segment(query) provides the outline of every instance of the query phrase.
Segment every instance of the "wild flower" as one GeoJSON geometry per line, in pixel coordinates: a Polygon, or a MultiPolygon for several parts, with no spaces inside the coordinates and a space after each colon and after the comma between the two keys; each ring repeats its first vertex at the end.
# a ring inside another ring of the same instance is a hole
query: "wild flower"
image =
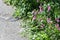
{"type": "Polygon", "coordinates": [[[58,22],[60,22],[59,18],[54,19],[58,22]]]}
{"type": "Polygon", "coordinates": [[[36,15],[35,17],[34,15],[32,20],[36,20],[36,15]]]}
{"type": "Polygon", "coordinates": [[[47,22],[50,23],[51,22],[51,18],[47,18],[47,22]]]}
{"type": "Polygon", "coordinates": [[[59,31],[60,29],[60,27],[58,23],[54,25],[56,26],[59,31]]]}
{"type": "Polygon", "coordinates": [[[42,12],[43,10],[42,6],[39,6],[39,11],[42,12]]]}
{"type": "Polygon", "coordinates": [[[48,12],[51,10],[51,6],[49,4],[48,7],[48,12]]]}

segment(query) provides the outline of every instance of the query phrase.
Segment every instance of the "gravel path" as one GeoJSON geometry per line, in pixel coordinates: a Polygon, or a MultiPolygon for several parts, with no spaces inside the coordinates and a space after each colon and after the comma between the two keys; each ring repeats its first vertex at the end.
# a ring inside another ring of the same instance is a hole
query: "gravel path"
{"type": "Polygon", "coordinates": [[[8,5],[4,4],[2,0],[0,0],[0,40],[26,40],[24,39],[28,40],[25,38],[20,37],[20,34],[19,34],[22,30],[20,27],[20,22],[19,21],[15,21],[15,19],[10,15],[12,15],[14,10],[11,6],[6,6],[8,5]]]}

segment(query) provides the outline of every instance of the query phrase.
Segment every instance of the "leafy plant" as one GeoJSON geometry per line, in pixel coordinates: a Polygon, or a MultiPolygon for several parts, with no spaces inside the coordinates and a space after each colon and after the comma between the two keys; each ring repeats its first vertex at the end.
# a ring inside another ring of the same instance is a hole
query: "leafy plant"
{"type": "Polygon", "coordinates": [[[13,16],[16,18],[21,18],[25,20],[22,20],[26,23],[23,25],[26,29],[25,30],[27,34],[30,39],[31,40],[60,40],[59,36],[60,38],[60,0],[6,0],[7,3],[16,7],[16,10],[13,16]]]}

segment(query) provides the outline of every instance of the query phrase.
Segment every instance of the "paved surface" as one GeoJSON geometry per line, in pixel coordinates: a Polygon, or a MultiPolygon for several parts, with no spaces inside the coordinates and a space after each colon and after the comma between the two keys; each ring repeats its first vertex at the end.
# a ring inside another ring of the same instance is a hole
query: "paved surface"
{"type": "MultiPolygon", "coordinates": [[[[14,20],[12,16],[11,16],[14,10],[11,6],[6,6],[8,5],[4,4],[2,0],[0,0],[0,40],[25,40],[25,38],[22,38],[19,33],[23,30],[20,28],[20,22],[19,21],[15,21],[15,18],[14,20]]],[[[27,40],[27,39],[26,38],[26,40],[27,40]]]]}

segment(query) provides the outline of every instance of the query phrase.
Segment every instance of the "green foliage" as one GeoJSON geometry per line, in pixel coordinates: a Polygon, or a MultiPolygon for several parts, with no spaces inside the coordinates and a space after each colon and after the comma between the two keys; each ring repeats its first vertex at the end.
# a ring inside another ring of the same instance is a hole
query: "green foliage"
{"type": "Polygon", "coordinates": [[[34,10],[32,9],[37,9],[38,8],[38,4],[40,4],[35,1],[37,0],[31,0],[33,1],[29,0],[6,0],[7,4],[9,4],[14,6],[18,9],[17,10],[19,9],[20,13],[18,14],[21,14],[21,17],[27,17],[27,14],[28,12],[34,10]]]}
{"type": "Polygon", "coordinates": [[[12,5],[16,7],[16,10],[14,14],[12,15],[16,18],[23,18],[25,23],[23,26],[27,29],[25,30],[29,35],[27,36],[31,39],[29,40],[60,40],[59,36],[60,38],[60,0],[6,0],[7,4],[12,5]]]}
{"type": "MultiPolygon", "coordinates": [[[[47,22],[47,19],[48,17],[45,15],[46,14],[46,12],[42,12],[42,14],[41,13],[40,14],[36,14],[36,16],[37,18],[35,20],[31,20],[32,19],[32,14],[31,17],[29,17],[29,19],[26,20],[26,23],[27,25],[26,26],[27,27],[26,33],[28,31],[28,34],[31,34],[29,35],[30,40],[60,40],[59,36],[60,37],[60,30],[55,26],[55,19],[54,20],[53,19],[51,19],[49,23],[47,22]],[[44,26],[42,26],[44,24],[44,26]],[[40,20],[40,19],[42,19],[40,20]],[[28,27],[27,27],[28,26],[28,27]]],[[[51,17],[52,18],[52,16],[51,17]]],[[[55,18],[55,17],[54,18],[55,18]]]]}

